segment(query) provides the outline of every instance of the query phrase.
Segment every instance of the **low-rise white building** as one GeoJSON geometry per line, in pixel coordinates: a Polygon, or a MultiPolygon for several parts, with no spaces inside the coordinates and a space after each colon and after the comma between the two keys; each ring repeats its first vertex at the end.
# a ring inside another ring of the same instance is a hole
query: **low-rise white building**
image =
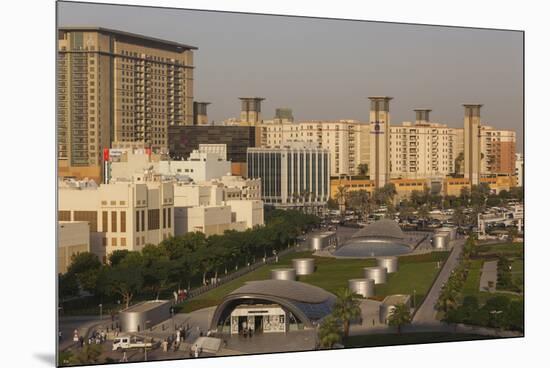
{"type": "Polygon", "coordinates": [[[174,235],[174,186],[172,182],[154,181],[133,182],[129,181],[119,182],[97,186],[78,182],[62,182],[59,187],[58,196],[58,221],[88,221],[91,240],[91,248],[97,246],[96,242],[100,243],[104,250],[102,260],[106,262],[106,257],[113,251],[118,249],[141,250],[145,244],[157,244],[169,237],[174,235]]]}
{"type": "Polygon", "coordinates": [[[196,182],[214,179],[231,173],[231,162],[226,160],[227,153],[218,145],[213,145],[216,147],[203,147],[202,150],[194,150],[187,160],[170,160],[169,156],[152,154],[145,150],[139,149],[113,150],[117,155],[110,154],[110,159],[107,163],[108,167],[107,182],[115,182],[119,180],[127,180],[137,175],[141,175],[145,173],[154,173],[166,176],[186,176],[196,182]]]}
{"type": "Polygon", "coordinates": [[[70,265],[72,260],[72,257],[80,253],[91,251],[90,244],[90,224],[86,221],[76,221],[72,222],[68,221],[59,221],[58,224],[58,273],[65,273],[70,265]]]}

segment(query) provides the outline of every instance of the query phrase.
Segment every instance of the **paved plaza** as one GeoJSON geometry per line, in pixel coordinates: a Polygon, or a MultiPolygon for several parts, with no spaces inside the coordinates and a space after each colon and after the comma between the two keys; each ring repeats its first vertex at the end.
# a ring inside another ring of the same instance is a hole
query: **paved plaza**
{"type": "Polygon", "coordinates": [[[497,269],[498,261],[487,261],[483,263],[483,267],[481,272],[480,283],[479,291],[492,292],[496,292],[497,276],[497,269]]]}

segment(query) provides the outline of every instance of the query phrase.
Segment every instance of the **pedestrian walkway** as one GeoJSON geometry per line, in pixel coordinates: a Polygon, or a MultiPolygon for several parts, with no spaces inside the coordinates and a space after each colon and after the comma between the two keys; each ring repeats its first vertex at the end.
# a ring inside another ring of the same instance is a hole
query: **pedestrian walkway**
{"type": "Polygon", "coordinates": [[[496,291],[497,277],[497,271],[498,261],[488,261],[484,262],[483,267],[481,273],[479,291],[491,292],[492,293],[496,291]]]}
{"type": "Polygon", "coordinates": [[[434,323],[438,322],[436,317],[437,315],[436,304],[443,286],[449,278],[452,272],[458,264],[461,252],[462,252],[465,240],[463,239],[459,239],[451,242],[452,250],[447,259],[443,267],[421,305],[413,316],[413,323],[434,323]]]}

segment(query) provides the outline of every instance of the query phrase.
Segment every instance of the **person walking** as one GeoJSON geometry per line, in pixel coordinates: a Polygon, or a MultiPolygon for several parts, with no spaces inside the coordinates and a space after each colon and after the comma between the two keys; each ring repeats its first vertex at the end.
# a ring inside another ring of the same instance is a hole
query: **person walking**
{"type": "Polygon", "coordinates": [[[167,352],[168,350],[168,343],[166,339],[164,339],[162,343],[162,346],[163,352],[167,352]]]}
{"type": "Polygon", "coordinates": [[[80,347],[82,348],[84,345],[84,338],[85,337],[81,336],[79,338],[80,347]]]}

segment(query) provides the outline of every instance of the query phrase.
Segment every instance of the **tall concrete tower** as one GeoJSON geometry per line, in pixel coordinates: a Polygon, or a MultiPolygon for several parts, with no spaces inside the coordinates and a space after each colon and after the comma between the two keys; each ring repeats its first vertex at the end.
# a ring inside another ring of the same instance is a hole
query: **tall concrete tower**
{"type": "Polygon", "coordinates": [[[248,124],[245,125],[255,125],[261,121],[261,102],[266,98],[256,97],[238,97],[241,101],[241,111],[240,118],[241,122],[248,124]]]}
{"type": "Polygon", "coordinates": [[[370,125],[370,138],[369,142],[370,150],[370,162],[369,167],[370,177],[375,183],[375,188],[380,188],[389,182],[390,172],[390,168],[389,164],[390,158],[389,152],[390,138],[390,125],[389,102],[393,97],[381,96],[370,96],[370,125]]]}
{"type": "Polygon", "coordinates": [[[429,115],[432,110],[430,109],[424,109],[416,108],[418,109],[414,109],[414,110],[416,114],[416,119],[415,124],[418,125],[426,125],[430,122],[429,115]]]}
{"type": "Polygon", "coordinates": [[[193,124],[196,125],[208,125],[207,106],[211,103],[207,102],[194,102],[193,105],[193,124]]]}
{"type": "Polygon", "coordinates": [[[481,161],[480,130],[480,110],[482,106],[481,104],[463,104],[465,109],[464,122],[464,177],[470,180],[470,185],[478,185],[480,181],[481,161]]]}

